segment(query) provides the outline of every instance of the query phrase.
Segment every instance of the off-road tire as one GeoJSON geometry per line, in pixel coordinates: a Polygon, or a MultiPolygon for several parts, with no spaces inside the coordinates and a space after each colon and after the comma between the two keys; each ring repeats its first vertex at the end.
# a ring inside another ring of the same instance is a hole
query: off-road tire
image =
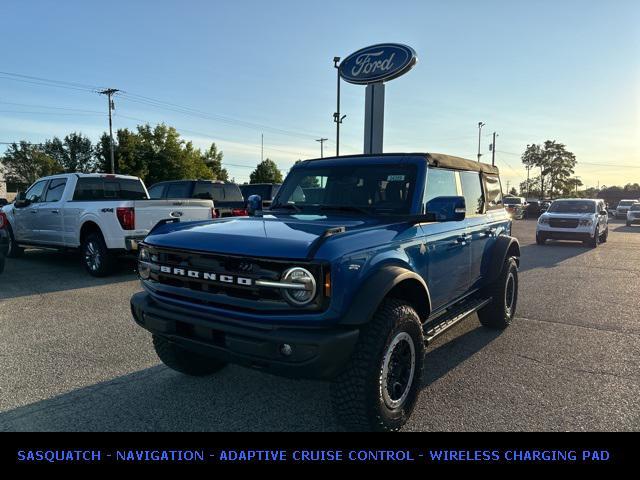
{"type": "Polygon", "coordinates": [[[537,233],[536,234],[536,244],[539,245],[545,245],[547,239],[546,238],[544,235],[545,234],[537,233]]]}
{"type": "Polygon", "coordinates": [[[109,251],[101,234],[96,232],[87,235],[83,240],[81,246],[81,261],[83,266],[88,273],[95,277],[103,277],[107,276],[113,272],[115,264],[113,256],[109,251]]]}
{"type": "Polygon", "coordinates": [[[510,257],[505,260],[500,274],[496,281],[487,289],[487,295],[492,296],[492,301],[477,312],[481,324],[488,328],[501,330],[507,328],[512,322],[516,312],[518,293],[518,269],[515,257],[510,257]]]}
{"type": "Polygon", "coordinates": [[[7,253],[5,257],[12,258],[17,258],[23,255],[24,251],[24,248],[18,246],[15,240],[15,238],[11,227],[8,223],[6,227],[7,229],[9,238],[8,239],[9,244],[7,253]]]}
{"type": "Polygon", "coordinates": [[[632,226],[631,225],[631,222],[628,222],[627,220],[626,225],[628,227],[632,226]]]}
{"type": "Polygon", "coordinates": [[[153,335],[153,344],[157,355],[164,364],[171,369],[186,375],[193,376],[206,376],[217,372],[226,366],[227,364],[207,356],[202,355],[186,350],[164,337],[157,335],[153,335]]]}
{"type": "Polygon", "coordinates": [[[331,386],[331,395],[334,412],[339,422],[345,429],[353,431],[397,431],[407,422],[414,408],[422,378],[425,348],[423,332],[420,319],[414,308],[404,301],[393,299],[385,299],[368,324],[362,327],[355,349],[345,368],[334,380],[331,386]],[[395,378],[395,372],[403,372],[398,381],[391,381],[395,378]],[[389,390],[390,381],[394,387],[389,390]],[[413,358],[411,354],[411,344],[413,348],[413,358]],[[387,374],[384,379],[385,367],[387,374]]]}

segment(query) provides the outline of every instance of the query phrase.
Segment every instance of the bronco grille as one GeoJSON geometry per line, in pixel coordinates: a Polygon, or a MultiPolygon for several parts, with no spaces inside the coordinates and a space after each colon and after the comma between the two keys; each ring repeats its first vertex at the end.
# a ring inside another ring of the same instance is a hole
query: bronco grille
{"type": "Polygon", "coordinates": [[[578,219],[564,218],[553,218],[549,220],[549,225],[554,228],[577,228],[579,220],[578,219]]]}
{"type": "MultiPolygon", "coordinates": [[[[194,303],[224,306],[226,299],[236,299],[246,307],[238,307],[234,301],[234,308],[249,310],[260,310],[267,302],[272,306],[280,305],[282,310],[290,310],[290,305],[283,299],[280,289],[256,285],[256,280],[280,281],[283,273],[294,265],[302,266],[311,272],[317,280],[322,278],[327,267],[317,264],[309,264],[303,261],[260,259],[219,254],[170,250],[145,245],[152,257],[152,264],[157,264],[162,268],[151,270],[150,280],[173,288],[170,293],[165,291],[162,295],[194,303]],[[181,270],[180,274],[174,273],[175,269],[181,270]]],[[[313,302],[308,308],[317,308],[324,305],[323,295],[317,295],[317,302],[313,302]]]]}

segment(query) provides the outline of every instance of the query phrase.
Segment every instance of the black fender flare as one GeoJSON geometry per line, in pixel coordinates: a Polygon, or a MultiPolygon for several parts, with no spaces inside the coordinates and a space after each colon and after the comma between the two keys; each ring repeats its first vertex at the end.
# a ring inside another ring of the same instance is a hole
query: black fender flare
{"type": "Polygon", "coordinates": [[[494,245],[491,257],[491,263],[489,266],[487,278],[487,284],[491,284],[499,277],[500,273],[510,251],[513,253],[510,256],[516,257],[516,261],[519,267],[520,257],[520,246],[518,240],[514,237],[504,235],[500,235],[497,239],[494,245]]]}
{"type": "Polygon", "coordinates": [[[415,280],[421,285],[426,297],[427,311],[431,305],[431,299],[429,290],[426,283],[422,277],[416,273],[404,267],[396,265],[387,265],[382,267],[370,276],[363,284],[358,291],[347,312],[341,319],[340,325],[362,325],[368,323],[384,299],[391,290],[402,282],[408,280],[415,280]]]}

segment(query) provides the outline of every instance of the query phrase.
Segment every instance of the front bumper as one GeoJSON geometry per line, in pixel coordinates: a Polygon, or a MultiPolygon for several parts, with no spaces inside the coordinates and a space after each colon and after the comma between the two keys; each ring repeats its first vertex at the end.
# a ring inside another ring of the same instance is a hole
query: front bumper
{"type": "Polygon", "coordinates": [[[131,297],[131,312],[137,324],[154,334],[165,337],[184,348],[222,361],[241,365],[288,377],[325,379],[334,377],[347,362],[355,346],[359,333],[358,329],[320,328],[309,328],[269,325],[256,322],[237,322],[176,306],[157,303],[147,292],[140,292],[131,297]],[[291,354],[287,357],[280,352],[283,344],[292,346],[291,354]]]}
{"type": "Polygon", "coordinates": [[[565,228],[555,228],[548,225],[542,225],[538,224],[537,228],[537,232],[548,239],[563,240],[567,240],[586,241],[593,238],[595,230],[593,226],[589,227],[565,228]]]}
{"type": "Polygon", "coordinates": [[[627,216],[626,219],[627,223],[634,224],[640,224],[640,217],[631,217],[627,216]]]}
{"type": "Polygon", "coordinates": [[[616,215],[615,213],[616,218],[627,218],[627,214],[628,210],[626,209],[622,210],[616,210],[616,215]]]}

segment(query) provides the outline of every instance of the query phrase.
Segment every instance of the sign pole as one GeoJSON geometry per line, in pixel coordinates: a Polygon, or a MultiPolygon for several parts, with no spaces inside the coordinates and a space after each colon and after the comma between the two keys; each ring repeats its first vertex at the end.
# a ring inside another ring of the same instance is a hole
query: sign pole
{"type": "Polygon", "coordinates": [[[377,154],[383,152],[384,111],[385,91],[385,84],[380,82],[367,85],[365,93],[365,114],[364,137],[364,154],[377,154]]]}

